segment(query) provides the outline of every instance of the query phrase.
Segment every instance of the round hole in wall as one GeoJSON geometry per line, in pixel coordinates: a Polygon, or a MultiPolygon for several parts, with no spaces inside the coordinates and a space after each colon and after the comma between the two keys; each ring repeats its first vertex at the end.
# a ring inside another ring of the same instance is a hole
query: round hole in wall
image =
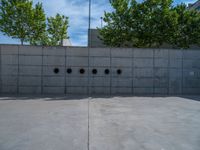
{"type": "Polygon", "coordinates": [[[80,74],[84,74],[85,72],[85,70],[83,69],[81,69],[79,70],[80,74]]]}
{"type": "Polygon", "coordinates": [[[93,74],[97,74],[97,69],[93,69],[92,72],[93,74]]]}
{"type": "Polygon", "coordinates": [[[105,74],[108,75],[110,73],[109,69],[105,69],[105,74]]]}
{"type": "Polygon", "coordinates": [[[122,70],[120,69],[118,69],[117,72],[118,75],[122,74],[122,70]]]}
{"type": "Polygon", "coordinates": [[[55,74],[58,74],[59,73],[59,69],[57,68],[55,68],[54,71],[55,74]]]}
{"type": "Polygon", "coordinates": [[[68,68],[67,71],[68,74],[71,74],[72,73],[72,69],[70,68],[68,68]]]}

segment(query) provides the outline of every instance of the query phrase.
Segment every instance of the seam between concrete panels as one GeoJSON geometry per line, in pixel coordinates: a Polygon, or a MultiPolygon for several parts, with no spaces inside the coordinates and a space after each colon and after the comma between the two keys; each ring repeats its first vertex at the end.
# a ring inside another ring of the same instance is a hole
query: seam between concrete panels
{"type": "Polygon", "coordinates": [[[64,92],[65,96],[67,93],[67,89],[66,78],[66,74],[67,64],[66,66],[67,59],[66,61],[67,57],[66,59],[67,55],[67,47],[65,47],[65,61],[64,74],[65,78],[64,76],[64,83],[65,81],[64,86],[65,84],[64,92]]]}
{"type": "Polygon", "coordinates": [[[183,95],[183,76],[184,78],[183,73],[184,73],[183,70],[184,69],[183,64],[184,50],[185,49],[181,50],[181,52],[182,58],[181,56],[182,60],[181,63],[182,61],[181,70],[181,95],[183,95]]]}
{"type": "Polygon", "coordinates": [[[109,93],[111,96],[112,92],[112,67],[111,66],[112,62],[111,58],[112,60],[111,51],[113,49],[109,48],[109,52],[110,60],[110,66],[109,67],[110,73],[109,77],[110,75],[110,82],[109,86],[110,84],[110,88],[109,91],[110,89],[109,93]]]}
{"type": "Polygon", "coordinates": [[[44,68],[43,64],[44,56],[43,58],[44,54],[44,47],[42,47],[42,58],[41,71],[41,94],[43,94],[43,68],[44,70],[43,66],[44,68]]]}
{"type": "Polygon", "coordinates": [[[155,95],[155,80],[156,82],[155,75],[155,49],[153,49],[153,95],[155,95]]]}
{"type": "Polygon", "coordinates": [[[88,131],[87,144],[87,149],[89,150],[90,148],[90,102],[91,98],[89,96],[88,101],[88,115],[87,113],[88,117],[88,131]]]}
{"type": "Polygon", "coordinates": [[[2,68],[1,70],[2,66],[2,61],[1,56],[2,58],[2,54],[1,50],[2,52],[1,46],[0,44],[0,93],[2,93],[2,68]]]}
{"type": "Polygon", "coordinates": [[[87,77],[88,82],[86,83],[88,83],[87,88],[87,94],[90,95],[91,88],[90,87],[90,47],[87,48],[88,52],[88,79],[87,77]]]}
{"type": "Polygon", "coordinates": [[[134,70],[135,72],[134,67],[134,49],[130,49],[132,50],[132,95],[134,95],[134,70]]]}
{"type": "Polygon", "coordinates": [[[168,92],[167,90],[168,94],[167,92],[168,96],[170,93],[170,52],[168,48],[168,70],[167,68],[168,74],[168,92]]]}
{"type": "Polygon", "coordinates": [[[19,66],[20,68],[19,59],[20,59],[19,52],[19,48],[21,47],[17,46],[18,56],[17,54],[18,58],[18,68],[17,72],[18,70],[17,75],[17,94],[19,94],[19,66]]]}

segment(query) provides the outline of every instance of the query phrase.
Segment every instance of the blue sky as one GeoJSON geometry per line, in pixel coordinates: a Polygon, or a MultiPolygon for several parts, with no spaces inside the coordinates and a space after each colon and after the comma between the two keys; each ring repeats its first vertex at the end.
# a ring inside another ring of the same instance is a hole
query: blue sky
{"type": "MultiPolygon", "coordinates": [[[[43,4],[44,9],[47,16],[55,16],[56,13],[59,13],[68,16],[70,25],[68,32],[69,32],[70,39],[72,43],[72,45],[77,46],[86,46],[87,44],[87,40],[88,20],[88,0],[33,0],[34,4],[38,2],[42,2],[43,4]]],[[[110,11],[111,9],[110,5],[109,4],[109,0],[92,0],[92,14],[91,27],[94,28],[99,27],[101,26],[101,22],[100,17],[104,15],[104,11],[110,11]]],[[[10,38],[6,36],[4,36],[0,31],[0,43],[9,44],[18,44],[20,40],[10,38]]],[[[174,5],[178,4],[183,2],[187,4],[189,3],[193,3],[197,0],[174,0],[174,5]]]]}

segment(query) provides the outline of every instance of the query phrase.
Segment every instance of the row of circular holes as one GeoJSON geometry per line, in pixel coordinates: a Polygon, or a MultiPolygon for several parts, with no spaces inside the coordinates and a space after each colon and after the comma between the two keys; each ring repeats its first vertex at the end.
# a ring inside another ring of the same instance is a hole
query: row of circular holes
{"type": "MultiPolygon", "coordinates": [[[[109,69],[105,69],[104,73],[108,75],[110,73],[109,69]]],[[[57,68],[55,68],[54,71],[55,74],[58,74],[59,73],[59,69],[57,68]]],[[[70,67],[68,70],[67,68],[67,73],[70,74],[72,73],[72,69],[70,67]]],[[[79,70],[80,74],[84,74],[85,72],[85,70],[83,69],[81,69],[79,70]]],[[[97,72],[97,69],[93,69],[92,72],[93,74],[97,74],[98,70],[97,72]]],[[[118,68],[117,73],[119,76],[122,72],[122,70],[120,69],[119,70],[118,68]]]]}

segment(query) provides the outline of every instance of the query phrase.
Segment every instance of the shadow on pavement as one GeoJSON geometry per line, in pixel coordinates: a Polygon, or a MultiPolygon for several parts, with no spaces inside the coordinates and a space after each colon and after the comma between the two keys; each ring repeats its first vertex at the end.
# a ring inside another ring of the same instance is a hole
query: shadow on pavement
{"type": "Polygon", "coordinates": [[[52,101],[56,101],[63,100],[61,101],[68,100],[80,100],[97,99],[99,98],[108,99],[116,97],[120,98],[133,97],[144,97],[161,98],[178,97],[187,99],[191,100],[198,101],[200,102],[200,95],[187,95],[171,96],[165,95],[167,96],[160,95],[156,96],[152,95],[118,95],[0,95],[0,101],[5,100],[37,100],[52,101]]]}

